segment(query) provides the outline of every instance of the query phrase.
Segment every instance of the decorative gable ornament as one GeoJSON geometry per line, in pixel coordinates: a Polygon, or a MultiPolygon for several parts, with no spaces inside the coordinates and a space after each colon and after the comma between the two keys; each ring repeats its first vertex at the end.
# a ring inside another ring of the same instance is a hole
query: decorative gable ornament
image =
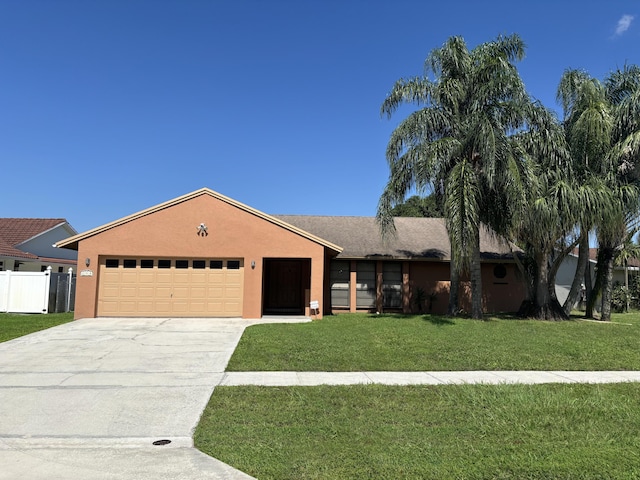
{"type": "Polygon", "coordinates": [[[208,236],[208,231],[207,233],[208,228],[204,222],[197,227],[197,235],[200,236],[208,236]]]}

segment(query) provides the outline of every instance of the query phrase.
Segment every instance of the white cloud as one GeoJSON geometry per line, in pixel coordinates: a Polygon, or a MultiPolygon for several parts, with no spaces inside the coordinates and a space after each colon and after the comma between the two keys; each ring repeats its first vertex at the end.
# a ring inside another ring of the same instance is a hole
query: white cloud
{"type": "Polygon", "coordinates": [[[633,15],[625,14],[618,21],[617,26],[615,32],[616,35],[621,35],[629,29],[631,24],[635,17],[633,15]]]}

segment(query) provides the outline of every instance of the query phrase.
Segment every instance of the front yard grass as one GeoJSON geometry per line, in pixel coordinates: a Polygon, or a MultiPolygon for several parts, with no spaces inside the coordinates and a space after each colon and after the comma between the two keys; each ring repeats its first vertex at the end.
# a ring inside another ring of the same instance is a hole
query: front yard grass
{"type": "Polygon", "coordinates": [[[640,479],[640,384],[627,383],[603,385],[565,384],[541,385],[499,385],[390,386],[372,385],[304,387],[217,387],[195,433],[195,444],[200,450],[259,479],[450,479],[640,479]]]}
{"type": "Polygon", "coordinates": [[[230,371],[423,371],[520,370],[640,370],[640,313],[614,315],[614,322],[588,322],[577,319],[563,322],[547,322],[493,317],[486,321],[438,316],[417,316],[352,314],[329,316],[311,323],[255,325],[247,328],[227,367],[230,371]]]}
{"type": "Polygon", "coordinates": [[[12,314],[4,313],[0,314],[0,342],[4,342],[9,340],[41,330],[65,323],[73,320],[73,311],[66,313],[38,314],[12,314]]]}

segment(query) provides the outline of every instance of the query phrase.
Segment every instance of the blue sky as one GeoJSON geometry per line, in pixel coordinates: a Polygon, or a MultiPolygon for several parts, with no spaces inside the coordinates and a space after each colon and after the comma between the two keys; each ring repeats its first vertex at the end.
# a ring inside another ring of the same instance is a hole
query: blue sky
{"type": "Polygon", "coordinates": [[[421,75],[425,56],[452,35],[462,35],[470,47],[503,34],[519,33],[527,45],[527,56],[518,66],[529,92],[545,104],[556,109],[555,90],[565,68],[580,68],[599,78],[626,63],[640,64],[640,1],[504,1],[248,0],[0,0],[0,217],[64,217],[81,232],[206,186],[269,214],[373,215],[388,175],[385,149],[390,133],[402,118],[402,112],[390,120],[380,117],[380,105],[397,78],[421,75]]]}

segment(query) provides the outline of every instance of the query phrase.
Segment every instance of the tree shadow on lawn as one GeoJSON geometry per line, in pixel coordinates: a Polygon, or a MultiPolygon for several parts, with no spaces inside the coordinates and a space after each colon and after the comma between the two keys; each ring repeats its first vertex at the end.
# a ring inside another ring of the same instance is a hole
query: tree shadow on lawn
{"type": "Polygon", "coordinates": [[[425,321],[437,326],[455,325],[455,318],[445,316],[437,315],[425,315],[421,318],[425,321]]]}
{"type": "MultiPolygon", "coordinates": [[[[456,318],[464,318],[462,317],[449,317],[444,315],[426,314],[409,314],[393,313],[391,314],[384,314],[387,318],[390,317],[395,318],[399,320],[406,319],[414,319],[418,318],[426,322],[436,325],[440,326],[447,325],[455,325],[456,318]]],[[[374,313],[369,315],[369,318],[379,318],[382,316],[374,313]]]]}

